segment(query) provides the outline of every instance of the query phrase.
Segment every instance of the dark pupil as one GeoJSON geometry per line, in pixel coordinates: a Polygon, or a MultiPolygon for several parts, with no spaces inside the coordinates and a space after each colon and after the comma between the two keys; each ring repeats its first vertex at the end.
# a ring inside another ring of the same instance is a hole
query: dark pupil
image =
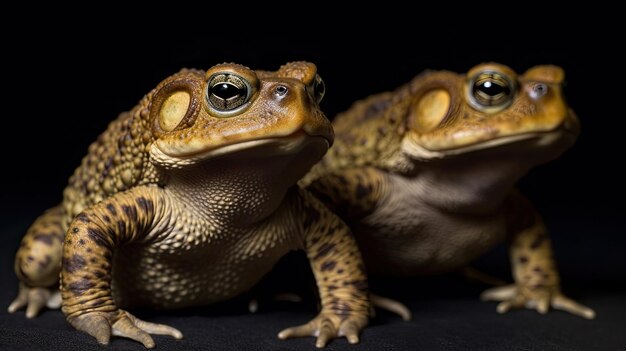
{"type": "Polygon", "coordinates": [[[222,99],[227,100],[241,94],[241,89],[232,84],[224,82],[225,83],[219,83],[211,87],[210,92],[214,95],[222,99]]]}
{"type": "Polygon", "coordinates": [[[488,80],[481,83],[477,88],[481,92],[491,97],[498,96],[500,94],[509,95],[510,89],[506,86],[501,85],[501,83],[493,80],[488,80]]]}

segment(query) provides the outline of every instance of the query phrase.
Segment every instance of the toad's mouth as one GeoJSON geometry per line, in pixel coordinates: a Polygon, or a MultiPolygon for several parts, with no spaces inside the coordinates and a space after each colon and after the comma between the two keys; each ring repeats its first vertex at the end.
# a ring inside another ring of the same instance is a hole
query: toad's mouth
{"type": "Polygon", "coordinates": [[[306,148],[312,147],[320,149],[323,154],[330,146],[329,140],[321,136],[312,136],[302,131],[298,131],[286,136],[248,140],[225,145],[192,153],[174,155],[170,155],[155,143],[151,146],[150,154],[153,161],[169,168],[180,168],[187,165],[191,165],[210,160],[219,159],[245,159],[297,154],[306,148]]]}
{"type": "Polygon", "coordinates": [[[467,154],[492,153],[501,153],[528,152],[534,150],[548,149],[558,144],[562,147],[569,147],[574,143],[579,133],[569,130],[560,128],[552,131],[532,132],[515,135],[510,135],[456,147],[438,150],[430,150],[415,143],[406,143],[405,147],[414,158],[424,160],[444,159],[451,158],[467,154]]]}
{"type": "Polygon", "coordinates": [[[468,131],[460,130],[449,140],[448,145],[439,145],[431,147],[419,140],[413,137],[404,138],[401,145],[411,158],[424,161],[451,158],[467,154],[475,154],[480,155],[493,153],[538,152],[547,151],[553,149],[564,149],[573,145],[579,134],[580,130],[578,119],[573,110],[568,109],[567,114],[559,124],[521,132],[492,137],[482,131],[468,131]],[[457,142],[465,138],[466,142],[457,142]]]}

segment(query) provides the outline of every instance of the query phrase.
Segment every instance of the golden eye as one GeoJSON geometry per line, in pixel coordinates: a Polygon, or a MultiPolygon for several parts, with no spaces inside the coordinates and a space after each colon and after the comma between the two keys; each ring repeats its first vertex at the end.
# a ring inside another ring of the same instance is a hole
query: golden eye
{"type": "Polygon", "coordinates": [[[230,112],[235,111],[249,101],[252,91],[250,84],[243,78],[231,73],[219,73],[214,75],[209,79],[206,96],[209,105],[218,112],[230,112]]]}
{"type": "Polygon", "coordinates": [[[470,101],[475,108],[482,109],[497,108],[499,109],[504,108],[512,102],[515,92],[515,85],[508,77],[499,73],[491,71],[486,71],[478,74],[469,81],[469,95],[470,101]]]}
{"type": "Polygon", "coordinates": [[[159,121],[161,129],[167,132],[175,129],[186,115],[190,104],[191,97],[189,93],[185,91],[177,91],[166,98],[161,107],[159,115],[159,121]]]}

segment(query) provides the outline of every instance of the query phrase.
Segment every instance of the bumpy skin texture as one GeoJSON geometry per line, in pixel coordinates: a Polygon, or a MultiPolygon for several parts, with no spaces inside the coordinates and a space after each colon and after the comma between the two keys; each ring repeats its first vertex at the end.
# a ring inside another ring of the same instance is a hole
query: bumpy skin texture
{"type": "Polygon", "coordinates": [[[317,346],[322,347],[332,338],[345,335],[351,343],[358,342],[358,334],[368,321],[369,304],[364,266],[356,244],[346,224],[306,191],[294,185],[324,154],[333,140],[332,127],[318,107],[324,89],[314,64],[294,61],[275,72],[255,71],[235,64],[218,65],[206,71],[184,70],[166,79],[142,99],[138,106],[116,119],[90,148],[88,154],[70,180],[61,205],[45,213],[29,229],[16,256],[16,272],[21,282],[18,298],[9,307],[11,313],[27,305],[27,316],[34,317],[43,306],[58,307],[58,276],[61,275],[62,309],[71,324],[106,345],[112,334],[132,338],[151,348],[155,345],[149,334],[162,334],[181,339],[182,333],[174,328],[142,321],[121,308],[140,307],[168,309],[207,304],[233,297],[249,289],[289,250],[305,249],[319,286],[322,309],[317,317],[307,324],[282,331],[278,337],[317,336],[317,346]]]}
{"type": "Polygon", "coordinates": [[[514,189],[515,182],[534,166],[554,159],[573,144],[579,129],[578,120],[562,99],[561,88],[564,72],[556,66],[536,66],[520,76],[504,65],[491,63],[476,66],[465,75],[444,71],[427,71],[395,91],[374,95],[356,103],[348,111],[337,116],[334,123],[336,137],[335,144],[326,156],[301,182],[338,213],[351,225],[369,271],[376,274],[406,276],[441,273],[459,269],[503,240],[508,240],[515,284],[486,291],[482,299],[503,301],[497,306],[499,312],[526,306],[545,314],[550,306],[589,318],[595,317],[593,311],[561,295],[558,274],[546,230],[539,216],[525,198],[514,189]]]}

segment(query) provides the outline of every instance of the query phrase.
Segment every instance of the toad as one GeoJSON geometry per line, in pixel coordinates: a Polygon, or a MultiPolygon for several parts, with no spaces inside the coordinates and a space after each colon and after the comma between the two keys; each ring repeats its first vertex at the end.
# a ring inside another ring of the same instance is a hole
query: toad
{"type": "Polygon", "coordinates": [[[333,123],[336,135],[335,144],[324,158],[302,182],[347,221],[354,231],[368,269],[371,273],[406,277],[447,272],[458,269],[507,239],[515,284],[488,289],[482,295],[482,299],[499,301],[496,311],[503,313],[515,308],[532,308],[543,314],[551,307],[587,318],[594,318],[594,311],[563,295],[548,233],[541,218],[527,199],[515,187],[515,183],[533,167],[555,159],[573,145],[579,132],[578,118],[564,101],[562,90],[564,71],[559,67],[547,65],[533,67],[520,76],[502,64],[489,63],[476,66],[465,75],[446,71],[427,71],[395,91],[374,95],[356,103],[348,111],[338,115],[333,123]]]}
{"type": "Polygon", "coordinates": [[[125,309],[134,307],[172,309],[209,304],[239,295],[253,286],[290,250],[303,249],[306,253],[319,287],[322,308],[318,316],[305,325],[286,329],[278,334],[279,338],[317,336],[316,346],[322,347],[332,338],[345,336],[351,344],[358,342],[359,332],[368,322],[369,304],[364,266],[356,244],[346,224],[296,183],[325,153],[333,141],[333,129],[318,106],[324,92],[323,82],[312,63],[295,62],[284,65],[276,72],[254,71],[238,64],[221,64],[204,71],[186,69],[164,80],[129,112],[122,113],[90,147],[87,155],[70,179],[61,204],[47,211],[32,224],[22,241],[15,260],[15,270],[20,281],[19,295],[9,307],[10,313],[26,306],[26,317],[34,317],[44,306],[61,307],[70,324],[106,345],[113,334],[139,341],[146,347],[155,347],[150,333],[182,338],[182,333],[173,327],[140,320],[125,309]]]}

